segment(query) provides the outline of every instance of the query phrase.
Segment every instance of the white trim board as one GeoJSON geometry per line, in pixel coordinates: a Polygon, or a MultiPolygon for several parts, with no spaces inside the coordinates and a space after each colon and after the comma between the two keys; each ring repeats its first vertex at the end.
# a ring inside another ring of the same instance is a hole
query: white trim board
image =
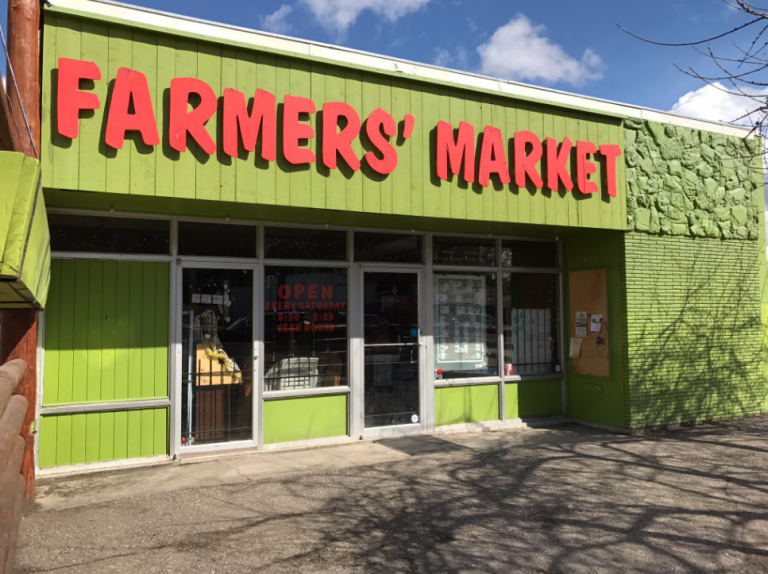
{"type": "Polygon", "coordinates": [[[207,37],[218,40],[319,58],[344,64],[356,65],[428,80],[451,83],[463,87],[493,91],[508,95],[538,100],[556,105],[572,106],[620,116],[625,116],[660,122],[732,136],[744,137],[752,130],[745,126],[688,118],[667,112],[541,87],[379,55],[353,49],[247,29],[105,0],[48,0],[52,7],[78,11],[95,16],[124,20],[129,27],[132,23],[163,28],[171,31],[207,37]]]}

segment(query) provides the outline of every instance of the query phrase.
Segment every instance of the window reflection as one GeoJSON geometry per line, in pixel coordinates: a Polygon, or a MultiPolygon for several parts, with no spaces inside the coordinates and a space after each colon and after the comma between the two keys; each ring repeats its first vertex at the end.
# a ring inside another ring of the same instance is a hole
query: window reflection
{"type": "Polygon", "coordinates": [[[347,386],[347,331],[347,269],[334,268],[300,267],[273,267],[266,267],[264,300],[265,390],[270,391],[304,389],[329,386],[347,386]]]}
{"type": "Polygon", "coordinates": [[[558,246],[556,242],[527,241],[519,240],[504,240],[502,243],[502,265],[506,267],[558,267],[558,246]]]}
{"type": "Polygon", "coordinates": [[[507,374],[524,375],[546,374],[554,372],[558,361],[557,345],[558,333],[557,274],[531,273],[506,273],[502,276],[503,286],[504,341],[505,370],[507,374]]]}
{"type": "Polygon", "coordinates": [[[347,231],[321,229],[272,227],[267,226],[265,230],[265,254],[268,259],[295,259],[310,260],[343,261],[347,259],[347,231]]]}
{"type": "Polygon", "coordinates": [[[188,445],[252,439],[253,337],[253,272],[247,270],[202,269],[183,269],[182,356],[182,444],[188,445]]]}
{"type": "Polygon", "coordinates": [[[468,237],[464,238],[456,237],[446,237],[434,236],[433,241],[433,262],[437,265],[496,266],[496,240],[492,239],[468,237]]]}
{"type": "Polygon", "coordinates": [[[354,238],[355,261],[369,262],[418,263],[422,262],[422,250],[423,237],[419,235],[412,235],[384,233],[356,232],[354,238]]]}
{"type": "Polygon", "coordinates": [[[496,273],[434,273],[434,341],[436,374],[445,379],[498,375],[498,350],[496,273]]]}
{"type": "Polygon", "coordinates": [[[168,255],[170,251],[170,221],[164,220],[61,214],[48,214],[51,245],[53,251],[168,255]]]}
{"type": "Polygon", "coordinates": [[[179,255],[252,258],[257,257],[256,244],[256,226],[219,223],[211,223],[189,222],[179,221],[178,226],[178,251],[179,255]]]}

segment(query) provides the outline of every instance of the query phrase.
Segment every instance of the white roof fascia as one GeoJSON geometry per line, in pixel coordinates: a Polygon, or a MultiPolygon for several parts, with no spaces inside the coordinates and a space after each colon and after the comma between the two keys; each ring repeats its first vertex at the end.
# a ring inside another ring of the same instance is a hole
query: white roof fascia
{"type": "Polygon", "coordinates": [[[122,20],[129,26],[133,23],[167,29],[171,32],[186,33],[239,44],[325,59],[325,60],[397,73],[417,79],[421,78],[466,87],[498,92],[509,95],[533,99],[548,103],[577,107],[622,116],[638,118],[738,137],[744,137],[752,131],[750,127],[720,122],[690,118],[662,111],[541,87],[379,55],[337,46],[310,41],[177,15],[141,7],[132,6],[108,0],[48,0],[52,6],[104,17],[122,20]]]}

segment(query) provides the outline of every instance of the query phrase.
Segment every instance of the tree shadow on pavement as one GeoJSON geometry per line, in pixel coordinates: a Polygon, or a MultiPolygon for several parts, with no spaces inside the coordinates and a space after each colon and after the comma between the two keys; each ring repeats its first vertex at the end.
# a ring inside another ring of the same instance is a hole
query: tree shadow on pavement
{"type": "Polygon", "coordinates": [[[578,572],[759,572],[768,570],[768,453],[763,445],[768,419],[759,417],[735,425],[699,427],[638,438],[597,433],[574,427],[557,431],[557,439],[519,444],[512,448],[479,451],[471,449],[412,457],[403,461],[183,491],[53,513],[34,513],[26,519],[36,534],[24,536],[18,571],[97,572],[105,570],[155,572],[197,571],[256,572],[578,572]],[[121,531],[111,534],[103,528],[86,537],[87,521],[121,522],[121,531]]]}

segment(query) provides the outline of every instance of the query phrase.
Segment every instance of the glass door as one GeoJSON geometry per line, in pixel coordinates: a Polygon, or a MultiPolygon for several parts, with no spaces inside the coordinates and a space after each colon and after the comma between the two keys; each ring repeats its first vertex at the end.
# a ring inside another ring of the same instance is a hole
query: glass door
{"type": "Polygon", "coordinates": [[[399,272],[392,270],[371,271],[363,270],[364,416],[365,429],[405,425],[420,425],[421,419],[420,379],[421,351],[420,289],[419,272],[399,272]]]}
{"type": "Polygon", "coordinates": [[[250,441],[254,439],[254,321],[254,269],[200,267],[196,266],[182,267],[181,276],[181,447],[188,447],[238,441],[250,441]]]}

